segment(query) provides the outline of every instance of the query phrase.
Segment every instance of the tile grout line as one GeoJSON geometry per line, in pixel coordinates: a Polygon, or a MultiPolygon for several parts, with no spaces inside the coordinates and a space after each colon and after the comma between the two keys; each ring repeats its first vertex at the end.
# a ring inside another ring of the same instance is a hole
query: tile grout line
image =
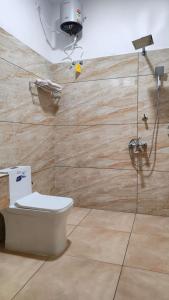
{"type": "Polygon", "coordinates": [[[15,294],[11,299],[12,300],[14,300],[18,294],[22,291],[29,282],[40,270],[45,264],[48,260],[49,257],[47,257],[37,270],[31,275],[25,283],[15,294]]]}
{"type": "Polygon", "coordinates": [[[164,272],[160,272],[152,270],[139,267],[132,266],[126,265],[123,267],[130,269],[137,270],[141,270],[142,271],[154,273],[163,275],[167,275],[169,278],[169,273],[164,272]]]}
{"type": "Polygon", "coordinates": [[[89,209],[89,211],[80,221],[76,226],[76,227],[79,226],[80,226],[80,225],[85,218],[88,217],[89,214],[91,213],[92,209],[89,209]]]}
{"type": "Polygon", "coordinates": [[[135,214],[132,226],[131,231],[129,235],[128,243],[127,244],[126,249],[123,260],[121,267],[121,269],[118,280],[115,291],[114,295],[113,300],[115,300],[116,295],[120,281],[122,273],[122,272],[124,265],[125,260],[129,245],[131,237],[133,231],[134,225],[136,218],[136,212],[135,214]]]}
{"type": "MultiPolygon", "coordinates": [[[[55,127],[62,127],[60,128],[67,127],[88,127],[107,126],[124,126],[133,125],[137,125],[137,122],[133,122],[119,123],[104,123],[86,124],[54,124],[36,123],[29,122],[13,121],[12,120],[10,121],[0,120],[0,123],[15,124],[27,125],[38,126],[55,127]]],[[[168,125],[168,123],[166,122],[161,122],[158,124],[163,125],[168,125]]],[[[154,125],[156,123],[152,122],[149,122],[150,125],[154,125]]],[[[138,123],[138,124],[142,124],[139,120],[138,123]]]]}
{"type": "MultiPolygon", "coordinates": [[[[66,224],[69,225],[74,226],[73,230],[66,236],[69,237],[79,225],[90,213],[92,210],[93,209],[89,209],[89,211],[86,215],[86,216],[83,217],[78,224],[74,225],[75,224],[66,224]]],[[[80,208],[79,206],[78,208],[80,208]]],[[[77,207],[77,206],[76,205],[76,207],[77,207]]]]}
{"type": "MultiPolygon", "coordinates": [[[[137,74],[138,74],[137,81],[137,139],[139,136],[139,70],[140,60],[140,56],[138,52],[138,59],[137,74]]],[[[138,199],[139,201],[138,197],[139,197],[138,191],[138,187],[139,177],[138,178],[139,174],[138,168],[139,160],[137,156],[137,166],[136,177],[137,175],[136,182],[137,180],[136,185],[137,185],[136,188],[137,195],[136,204],[136,213],[137,215],[138,207],[138,199]]]]}
{"type": "MultiPolygon", "coordinates": [[[[134,171],[134,169],[130,168],[132,169],[126,168],[127,169],[121,168],[109,168],[107,167],[103,168],[105,167],[100,168],[100,167],[82,166],[78,166],[62,165],[55,165],[52,167],[59,168],[63,168],[78,169],[91,169],[106,170],[112,170],[127,171],[134,171]]],[[[169,173],[169,171],[158,170],[154,170],[154,172],[156,172],[169,173]]],[[[149,170],[145,170],[145,172],[149,172],[149,170]]]]}
{"type": "MultiPolygon", "coordinates": [[[[136,194],[137,192],[136,199],[136,209],[133,222],[131,230],[128,241],[126,249],[123,260],[119,276],[115,291],[114,295],[113,300],[115,300],[117,292],[121,278],[124,264],[130,242],[131,236],[133,231],[134,225],[136,218],[138,202],[138,170],[136,173],[137,178],[136,187],[136,194]]],[[[139,89],[139,52],[138,54],[137,71],[137,139],[138,137],[138,99],[139,95],[138,97],[139,89]]],[[[138,162],[137,163],[138,165],[138,162]]]]}
{"type": "MultiPolygon", "coordinates": [[[[0,57],[0,59],[9,64],[12,66],[13,66],[25,72],[25,73],[29,73],[30,75],[36,77],[34,76],[41,78],[41,79],[45,79],[44,77],[39,74],[35,74],[35,73],[27,69],[25,69],[25,68],[18,65],[2,57],[0,57]]],[[[47,68],[49,68],[48,71],[50,70],[50,66],[47,68]]],[[[42,64],[45,65],[45,63],[42,64]]],[[[47,59],[46,60],[48,63],[47,59]]],[[[47,62],[46,65],[47,67],[47,62]]],[[[51,74],[52,76],[52,73],[51,74]]]]}
{"type": "Polygon", "coordinates": [[[121,265],[116,263],[109,262],[103,261],[96,259],[91,258],[82,256],[78,256],[67,254],[65,252],[65,256],[74,258],[88,260],[86,261],[92,262],[96,262],[102,264],[106,264],[116,266],[121,267],[121,265]]]}
{"type": "MultiPolygon", "coordinates": [[[[98,81],[115,80],[122,79],[133,78],[133,79],[138,77],[136,76],[142,77],[146,77],[150,76],[154,77],[154,74],[153,73],[150,73],[146,74],[142,74],[136,75],[138,74],[133,75],[112,77],[101,78],[93,79],[83,80],[73,81],[61,82],[57,82],[60,84],[64,86],[69,85],[80,83],[96,82],[98,81]]],[[[169,72],[165,73],[168,74],[169,74],[169,72]]]]}

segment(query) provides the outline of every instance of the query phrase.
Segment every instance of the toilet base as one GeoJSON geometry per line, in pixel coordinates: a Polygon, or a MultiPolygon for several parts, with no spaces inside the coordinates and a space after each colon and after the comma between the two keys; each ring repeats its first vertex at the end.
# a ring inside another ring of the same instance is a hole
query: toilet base
{"type": "Polygon", "coordinates": [[[56,214],[54,213],[33,211],[24,209],[12,208],[7,208],[2,212],[4,216],[5,222],[5,248],[8,250],[47,256],[51,255],[58,256],[62,254],[66,249],[68,247],[68,243],[66,235],[66,222],[68,213],[70,209],[64,212],[56,214]]]}

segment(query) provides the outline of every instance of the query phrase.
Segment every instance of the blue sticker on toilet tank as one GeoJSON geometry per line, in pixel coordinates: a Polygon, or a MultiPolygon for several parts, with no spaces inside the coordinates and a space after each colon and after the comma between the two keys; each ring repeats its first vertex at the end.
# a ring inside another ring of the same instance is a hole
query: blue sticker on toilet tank
{"type": "Polygon", "coordinates": [[[19,176],[16,178],[16,182],[17,182],[21,181],[22,177],[23,176],[19,176]]]}
{"type": "Polygon", "coordinates": [[[25,178],[27,177],[24,175],[19,175],[18,177],[17,175],[16,182],[17,182],[21,181],[24,177],[25,178]]]}

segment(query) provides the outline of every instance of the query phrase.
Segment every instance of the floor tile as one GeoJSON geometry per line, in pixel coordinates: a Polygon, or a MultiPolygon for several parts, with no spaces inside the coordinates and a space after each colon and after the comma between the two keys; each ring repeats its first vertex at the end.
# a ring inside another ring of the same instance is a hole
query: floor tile
{"type": "Polygon", "coordinates": [[[84,257],[97,260],[104,262],[107,262],[121,265],[123,261],[128,241],[129,237],[129,233],[115,231],[102,228],[90,228],[77,226],[73,233],[69,237],[70,242],[71,240],[71,245],[66,254],[72,256],[84,257]]]}
{"type": "Polygon", "coordinates": [[[168,300],[169,298],[169,275],[165,274],[163,274],[147,271],[135,269],[127,268],[123,268],[123,269],[117,292],[115,299],[116,300],[168,300]]]}
{"type": "Polygon", "coordinates": [[[134,214],[130,213],[112,212],[111,211],[97,210],[93,209],[85,219],[81,222],[81,226],[90,227],[101,227],[114,230],[127,232],[131,232],[132,227],[134,219],[134,214]]]}
{"type": "Polygon", "coordinates": [[[18,300],[61,300],[103,300],[112,300],[113,298],[119,275],[120,271],[120,267],[109,264],[102,263],[88,260],[80,258],[75,258],[66,256],[62,256],[62,257],[55,261],[51,261],[47,262],[39,272],[32,279],[18,295],[15,299],[18,300]]]}
{"type": "Polygon", "coordinates": [[[0,252],[0,299],[2,300],[6,300],[11,299],[26,282],[43,263],[43,260],[16,255],[9,254],[0,252]]]}
{"type": "Polygon", "coordinates": [[[131,237],[126,257],[125,261],[125,265],[127,266],[150,270],[151,271],[169,273],[169,237],[162,236],[158,235],[146,234],[132,234],[131,237]]]}
{"type": "Polygon", "coordinates": [[[72,208],[72,209],[69,215],[68,216],[67,224],[76,225],[78,225],[85,216],[89,213],[90,209],[76,207],[72,208]]]}
{"type": "Polygon", "coordinates": [[[156,216],[146,215],[137,214],[136,217],[133,230],[134,233],[140,233],[144,234],[146,232],[147,234],[160,235],[164,236],[169,237],[169,217],[160,217],[156,216]]]}
{"type": "Polygon", "coordinates": [[[76,226],[72,225],[67,224],[69,225],[66,226],[66,230],[67,236],[73,231],[76,226]]]}
{"type": "MultiPolygon", "coordinates": [[[[142,172],[139,172],[138,181],[138,199],[137,212],[141,214],[146,214],[160,216],[165,216],[169,217],[169,183],[168,185],[169,179],[169,172],[162,172],[154,171],[150,173],[150,171],[146,171],[142,172]]],[[[167,160],[166,163],[167,165],[167,160]]]]}

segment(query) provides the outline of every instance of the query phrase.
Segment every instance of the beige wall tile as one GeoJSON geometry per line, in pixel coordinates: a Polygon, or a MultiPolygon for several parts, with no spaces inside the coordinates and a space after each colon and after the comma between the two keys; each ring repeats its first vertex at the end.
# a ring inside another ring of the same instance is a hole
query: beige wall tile
{"type": "Polygon", "coordinates": [[[43,170],[39,172],[33,174],[32,178],[33,184],[33,192],[37,192],[48,195],[56,195],[55,192],[55,186],[54,182],[55,174],[54,168],[48,168],[50,169],[43,170]]]}
{"type": "Polygon", "coordinates": [[[169,273],[169,237],[161,236],[163,235],[141,234],[135,234],[135,233],[131,235],[131,236],[125,260],[125,266],[135,267],[138,268],[145,269],[156,272],[169,273]]]}
{"type": "MultiPolygon", "coordinates": [[[[156,81],[154,77],[150,75],[151,76],[143,76],[139,77],[139,84],[138,105],[138,121],[143,124],[145,123],[142,120],[142,119],[145,113],[148,118],[148,124],[150,123],[154,123],[156,119],[157,113],[157,96],[156,81]]],[[[159,115],[160,123],[168,123],[169,121],[169,100],[168,102],[169,96],[169,77],[168,77],[163,81],[161,90],[160,91],[159,111],[159,115]]]]}
{"type": "Polygon", "coordinates": [[[129,268],[123,268],[123,269],[120,281],[116,295],[115,300],[153,300],[168,300],[169,290],[169,276],[165,274],[156,273],[148,271],[141,270],[129,268]]]}
{"type": "Polygon", "coordinates": [[[46,126],[26,124],[14,124],[15,134],[15,140],[16,156],[17,164],[26,165],[30,165],[32,168],[32,172],[38,171],[45,168],[53,167],[54,163],[54,156],[55,152],[54,149],[55,145],[54,136],[54,128],[51,126],[46,126]]]}
{"type": "Polygon", "coordinates": [[[55,136],[56,142],[55,151],[56,165],[61,166],[88,167],[108,168],[112,168],[133,169],[129,155],[128,148],[128,142],[133,138],[137,136],[137,126],[129,125],[100,125],[96,126],[79,126],[71,127],[73,126],[56,127],[55,132],[55,136]]]}
{"type": "Polygon", "coordinates": [[[142,54],[139,54],[139,74],[142,75],[153,74],[156,66],[164,66],[165,68],[165,72],[168,73],[169,71],[169,49],[167,48],[168,49],[164,49],[152,51],[148,51],[146,56],[142,56],[142,54]]]}
{"type": "Polygon", "coordinates": [[[51,65],[50,69],[54,80],[63,83],[78,81],[93,80],[113,78],[122,77],[135,76],[137,75],[138,55],[136,54],[126,54],[124,55],[112,56],[86,60],[85,59],[82,68],[82,73],[77,79],[74,68],[70,69],[70,63],[64,63],[51,65]]]}
{"type": "Polygon", "coordinates": [[[55,182],[56,194],[64,195],[68,195],[73,198],[75,202],[75,206],[90,208],[102,209],[118,211],[135,212],[136,208],[137,191],[137,187],[136,185],[137,181],[135,171],[95,169],[89,168],[74,168],[56,167],[55,176],[55,182]]]}
{"type": "Polygon", "coordinates": [[[16,164],[16,150],[14,142],[14,128],[13,124],[0,122],[0,169],[7,168],[5,167],[15,166],[16,164]]]}
{"type": "Polygon", "coordinates": [[[168,133],[169,135],[169,129],[167,124],[160,124],[158,127],[158,132],[159,133],[155,134],[155,140],[157,136],[157,140],[154,145],[151,157],[148,160],[147,157],[149,156],[152,143],[152,140],[154,128],[154,124],[149,124],[147,130],[144,125],[139,124],[138,129],[138,136],[142,137],[142,139],[148,144],[147,153],[143,158],[142,156],[142,168],[145,170],[151,170],[151,169],[159,171],[169,171],[169,163],[167,163],[169,160],[169,138],[168,133]],[[155,160],[155,165],[154,163],[155,160]]]}
{"type": "MultiPolygon", "coordinates": [[[[17,67],[1,59],[0,60],[0,120],[2,121],[32,123],[52,124],[54,117],[50,112],[46,110],[46,105],[44,108],[44,99],[40,99],[41,101],[40,103],[38,99],[36,104],[33,104],[31,94],[29,90],[29,81],[33,81],[37,78],[28,72],[17,67]]],[[[49,97],[49,103],[51,100],[49,97]]]]}
{"type": "Polygon", "coordinates": [[[91,228],[100,227],[109,229],[114,230],[126,232],[131,232],[132,227],[134,220],[134,216],[136,215],[129,213],[125,213],[108,211],[98,210],[92,209],[90,213],[87,216],[80,224],[80,226],[88,227],[91,228]]]}
{"type": "Polygon", "coordinates": [[[47,60],[27,46],[5,31],[4,29],[0,28],[0,57],[29,71],[32,72],[38,76],[43,77],[48,77],[49,79],[50,74],[49,70],[50,64],[47,60]]]}
{"type": "Polygon", "coordinates": [[[138,207],[137,209],[138,213],[157,215],[161,216],[159,215],[169,216],[169,184],[168,186],[169,178],[169,172],[155,172],[151,173],[147,171],[143,171],[139,176],[138,197],[138,207]]]}
{"type": "Polygon", "coordinates": [[[30,300],[39,299],[44,300],[49,299],[50,294],[50,300],[57,300],[55,299],[64,300],[68,299],[71,300],[87,300],[112,300],[114,295],[119,276],[120,271],[120,267],[108,264],[82,259],[65,256],[63,256],[54,262],[52,261],[46,263],[37,275],[33,277],[26,287],[20,292],[16,298],[16,300],[22,299],[26,300],[30,300]]]}
{"type": "Polygon", "coordinates": [[[62,94],[61,99],[59,103],[59,108],[55,120],[55,124],[68,125],[74,125],[109,124],[120,124],[137,123],[137,83],[136,78],[120,78],[118,79],[101,80],[95,81],[74,83],[70,84],[64,85],[62,94]]]}
{"type": "Polygon", "coordinates": [[[12,299],[16,293],[20,290],[30,277],[36,272],[43,263],[43,260],[39,260],[34,258],[5,253],[0,252],[0,257],[1,273],[0,278],[1,276],[0,285],[0,299],[3,300],[12,299]]]}

